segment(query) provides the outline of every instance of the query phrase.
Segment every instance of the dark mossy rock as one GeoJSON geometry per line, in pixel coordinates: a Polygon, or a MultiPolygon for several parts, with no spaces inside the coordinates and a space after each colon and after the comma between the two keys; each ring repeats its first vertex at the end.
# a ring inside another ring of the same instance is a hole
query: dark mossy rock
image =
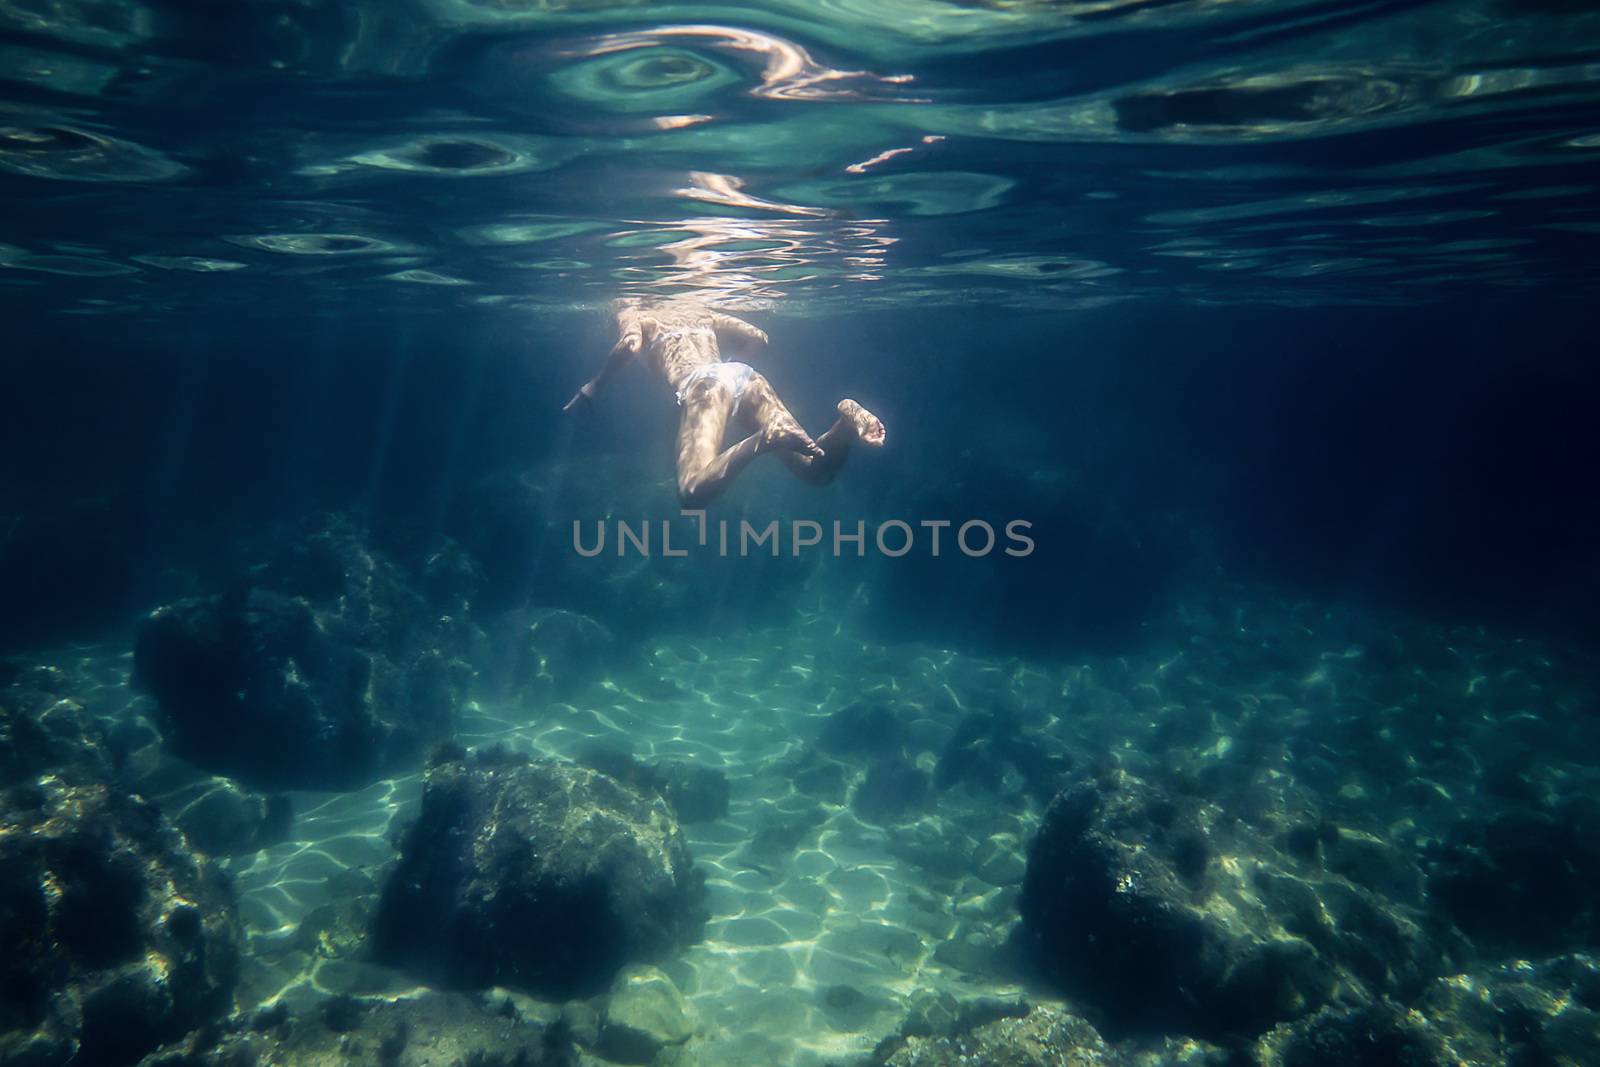
{"type": "Polygon", "coordinates": [[[1452,1067],[1461,1061],[1439,1034],[1425,1020],[1411,1015],[1389,1000],[1351,1008],[1324,1008],[1311,1016],[1274,1029],[1257,1043],[1256,1060],[1262,1067],[1452,1067]]]}
{"type": "Polygon", "coordinates": [[[435,604],[421,591],[424,580],[368,549],[347,524],[334,522],[306,534],[223,595],[188,599],[157,610],[140,626],[135,653],[136,678],[158,701],[163,735],[176,754],[202,768],[262,788],[355,788],[391,771],[415,765],[429,745],[452,735],[457,710],[473,673],[466,663],[475,637],[456,586],[446,583],[445,602],[435,604]]]}
{"type": "Polygon", "coordinates": [[[147,1056],[140,1067],[240,1067],[257,1064],[292,1064],[296,1067],[577,1067],[580,1059],[564,1031],[523,1018],[507,1003],[493,1004],[467,994],[429,991],[396,1000],[331,997],[314,1009],[291,1014],[280,1001],[264,1018],[263,1013],[223,1034],[195,1034],[147,1056]]]}
{"type": "Polygon", "coordinates": [[[1529,1065],[1594,1063],[1600,1046],[1600,962],[1588,955],[1570,954],[1537,961],[1519,960],[1438,979],[1413,1005],[1411,1015],[1439,1034],[1455,1053],[1453,1062],[1529,1065]]]}
{"type": "Polygon", "coordinates": [[[870,1061],[890,1067],[967,1067],[980,1064],[984,1067],[1055,1067],[1064,1063],[1079,1067],[1131,1067],[1131,1062],[1110,1046],[1089,1022],[1056,1007],[1040,1005],[1020,1017],[1003,1018],[950,1035],[909,1037],[893,1041],[870,1061]]]}
{"type": "MultiPolygon", "coordinates": [[[[1287,835],[1262,807],[1259,828],[1226,816],[1219,806],[1192,794],[1165,794],[1125,771],[1114,771],[1060,794],[1051,804],[1029,854],[1021,901],[1025,945],[1046,977],[1095,1008],[1105,1027],[1119,1032],[1189,1034],[1213,1040],[1252,1035],[1315,1012],[1337,991],[1357,1001],[1386,994],[1408,1000],[1445,969],[1462,946],[1445,925],[1413,907],[1278,849],[1287,835]]],[[[1399,877],[1407,861],[1391,848],[1379,863],[1375,839],[1362,838],[1361,867],[1382,870],[1381,882],[1413,887],[1416,879],[1399,877]]],[[[1302,819],[1308,799],[1278,797],[1270,807],[1302,819]]]]}
{"type": "Polygon", "coordinates": [[[677,822],[664,801],[587,768],[490,752],[436,765],[428,771],[420,815],[404,836],[401,860],[385,887],[372,936],[374,957],[447,987],[480,988],[497,984],[558,997],[587,995],[602,989],[626,962],[659,958],[699,937],[705,921],[703,876],[694,869],[677,822]]]}
{"type": "Polygon", "coordinates": [[[951,1037],[1002,1019],[1025,1017],[1030,1010],[1027,1002],[1020,998],[999,998],[980,995],[962,999],[948,990],[922,989],[912,994],[905,1004],[906,1013],[897,1034],[886,1040],[880,1051],[880,1059],[902,1046],[908,1037],[951,1037]]]}
{"type": "Polygon", "coordinates": [[[56,699],[12,686],[0,692],[0,789],[31,781],[45,772],[66,773],[76,781],[104,781],[114,773],[103,732],[94,725],[82,707],[69,699],[56,699]]]}
{"type": "MultiPolygon", "coordinates": [[[[398,755],[389,745],[395,728],[371,696],[375,658],[330,636],[319,624],[309,602],[253,588],[240,595],[190,599],[157,610],[140,628],[136,651],[137,677],[161,705],[163,731],[176,754],[202,767],[256,784],[274,787],[349,788],[367,782],[398,755]]],[[[395,740],[423,741],[448,733],[449,717],[419,737],[408,731],[395,740]]]]}
{"type": "Polygon", "coordinates": [[[64,694],[91,688],[93,683],[45,664],[33,664],[22,670],[0,694],[0,790],[47,773],[75,784],[110,784],[152,800],[184,834],[189,844],[207,855],[220,856],[253,850],[285,838],[293,820],[287,797],[269,797],[250,791],[227,779],[211,776],[164,752],[153,729],[138,720],[129,720],[105,730],[83,706],[64,694]]]}
{"type": "Polygon", "coordinates": [[[190,851],[183,837],[151,804],[102,784],[71,784],[52,774],[0,793],[0,1063],[36,1065],[132,1063],[151,1050],[227,1013],[236,977],[241,933],[230,887],[217,869],[190,851]]]}

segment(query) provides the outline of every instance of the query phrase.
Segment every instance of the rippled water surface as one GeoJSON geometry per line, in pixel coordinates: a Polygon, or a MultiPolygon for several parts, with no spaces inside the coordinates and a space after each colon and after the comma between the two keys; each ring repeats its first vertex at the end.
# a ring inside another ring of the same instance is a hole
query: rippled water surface
{"type": "Polygon", "coordinates": [[[240,3],[0,0],[0,192],[7,205],[0,280],[9,297],[82,313],[171,310],[230,300],[443,309],[468,305],[571,308],[627,291],[712,293],[729,304],[811,308],[981,301],[1017,307],[1069,308],[1150,294],[1206,302],[1417,302],[1463,291],[1591,286],[1600,201],[1600,10],[1576,0],[1325,3],[1290,0],[771,0],[758,4],[682,4],[589,0],[300,0],[240,3]]]}

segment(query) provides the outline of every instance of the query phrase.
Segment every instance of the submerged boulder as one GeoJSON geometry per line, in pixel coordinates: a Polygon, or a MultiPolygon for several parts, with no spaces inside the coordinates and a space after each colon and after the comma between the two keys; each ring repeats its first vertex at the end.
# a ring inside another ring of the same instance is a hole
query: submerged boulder
{"type": "Polygon", "coordinates": [[[227,1012],[238,965],[240,927],[231,893],[220,871],[190,851],[183,837],[151,804],[101,783],[69,783],[70,776],[47,775],[0,793],[0,1062],[43,1067],[69,1063],[114,1065],[132,1063],[151,1050],[227,1012]]]}
{"type": "Polygon", "coordinates": [[[889,1067],[966,1067],[977,1063],[987,1067],[1120,1067],[1128,1062],[1085,1020],[1054,1006],[1037,1006],[1019,1018],[1003,1018],[948,1036],[911,1036],[885,1058],[877,1060],[889,1067]]]}
{"type": "MultiPolygon", "coordinates": [[[[1347,1004],[1369,1001],[1385,995],[1408,1001],[1442,970],[1459,939],[1408,901],[1383,895],[1338,871],[1381,868],[1383,886],[1415,886],[1418,873],[1404,856],[1368,836],[1326,828],[1326,845],[1295,856],[1279,850],[1280,842],[1297,838],[1293,832],[1274,833],[1271,813],[1257,811],[1254,825],[1195,795],[1167,795],[1122,770],[1064,791],[1052,802],[1030,850],[1021,901],[1025,944],[1045,975],[1098,1010],[1105,1026],[1121,1031],[1185,1034],[1214,1039],[1252,1035],[1319,1010],[1338,991],[1347,1004]]],[[[1277,799],[1280,811],[1303,815],[1309,799],[1286,792],[1277,799]]]]}
{"type": "Polygon", "coordinates": [[[1426,1029],[1451,1052],[1446,1063],[1573,1064],[1593,1063],[1600,1046],[1600,960],[1585,954],[1570,954],[1537,961],[1522,959],[1438,979],[1411,1006],[1409,1021],[1426,1029]]]}
{"type": "Polygon", "coordinates": [[[579,1057],[560,1029],[520,1017],[506,1001],[496,1006],[465,994],[428,991],[398,999],[363,999],[347,996],[329,998],[315,1011],[289,1012],[283,1000],[257,1013],[247,1026],[230,1027],[224,1035],[198,1033],[148,1056],[140,1067],[240,1067],[255,1064],[292,1064],[296,1067],[529,1067],[575,1067],[579,1057]]]}
{"type": "Polygon", "coordinates": [[[95,727],[82,707],[72,700],[23,691],[13,684],[0,693],[0,789],[31,781],[42,773],[68,770],[76,779],[105,780],[113,773],[102,732],[95,727]]]}
{"type": "Polygon", "coordinates": [[[606,1004],[603,1024],[599,1031],[599,1045],[609,1059],[622,1063],[650,1064],[666,1047],[685,1044],[694,1033],[695,1023],[694,1011],[668,975],[650,965],[631,965],[618,975],[606,1004]]]}
{"type": "Polygon", "coordinates": [[[1348,1008],[1327,1007],[1304,1019],[1277,1027],[1257,1042],[1255,1060],[1264,1067],[1453,1067],[1462,1061],[1423,1017],[1406,1011],[1389,1000],[1348,1008]]]}
{"type": "Polygon", "coordinates": [[[591,770],[566,763],[536,762],[494,751],[437,765],[428,770],[420,815],[404,836],[401,860],[385,887],[371,938],[375,958],[449,987],[480,988],[497,984],[552,996],[587,995],[602,989],[626,962],[656,958],[698,938],[704,925],[703,876],[694,870],[676,820],[664,801],[591,770]]]}
{"type": "Polygon", "coordinates": [[[471,672],[465,661],[472,638],[460,568],[443,564],[444,549],[426,558],[414,576],[368,548],[348,525],[334,522],[309,534],[222,595],[183,600],[155,611],[140,627],[135,650],[136,679],[157,699],[164,736],[176,754],[203,768],[264,788],[355,788],[390,770],[415,764],[429,745],[451,736],[471,672]]]}

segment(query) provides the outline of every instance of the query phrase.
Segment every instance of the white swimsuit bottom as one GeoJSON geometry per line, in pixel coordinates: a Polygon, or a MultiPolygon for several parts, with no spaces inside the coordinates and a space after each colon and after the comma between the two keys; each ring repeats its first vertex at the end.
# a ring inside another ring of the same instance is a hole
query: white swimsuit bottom
{"type": "Polygon", "coordinates": [[[701,365],[685,376],[676,394],[677,403],[681,406],[685,395],[696,382],[705,379],[713,379],[721,382],[729,388],[733,395],[734,403],[730,415],[738,413],[743,392],[755,374],[754,368],[744,362],[726,361],[701,365]]]}

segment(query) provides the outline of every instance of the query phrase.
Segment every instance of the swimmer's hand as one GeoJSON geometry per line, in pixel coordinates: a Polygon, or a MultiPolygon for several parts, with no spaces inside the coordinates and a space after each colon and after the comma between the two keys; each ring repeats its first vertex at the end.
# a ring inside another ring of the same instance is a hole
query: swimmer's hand
{"type": "Polygon", "coordinates": [[[594,384],[590,382],[581,387],[563,407],[563,412],[587,411],[593,406],[594,384]]]}

